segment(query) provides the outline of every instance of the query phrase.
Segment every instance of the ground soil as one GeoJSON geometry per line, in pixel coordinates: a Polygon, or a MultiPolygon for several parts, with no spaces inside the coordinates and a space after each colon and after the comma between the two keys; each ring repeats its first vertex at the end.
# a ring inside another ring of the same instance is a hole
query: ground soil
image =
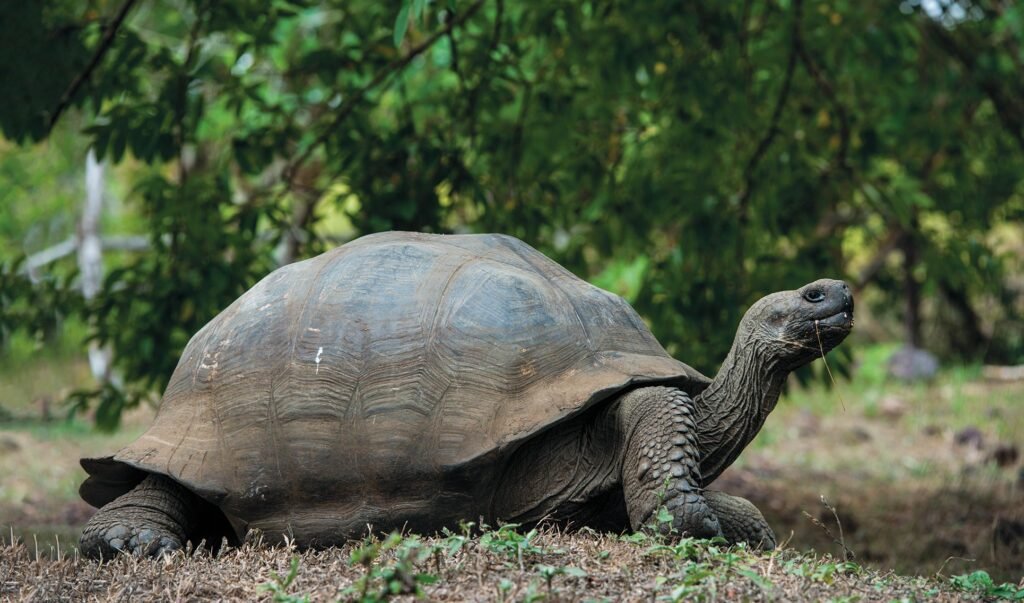
{"type": "Polygon", "coordinates": [[[767,554],[696,544],[672,547],[649,540],[635,541],[605,534],[545,532],[532,536],[527,544],[504,539],[446,537],[404,542],[374,555],[368,541],[326,551],[301,553],[282,548],[248,546],[225,551],[218,557],[179,554],[159,560],[138,560],[124,557],[102,564],[70,556],[54,559],[34,552],[31,546],[8,546],[0,550],[0,599],[29,601],[76,600],[112,601],[133,600],[197,601],[202,600],[253,601],[409,600],[416,596],[435,601],[651,601],[655,600],[794,601],[848,600],[879,601],[931,599],[937,601],[980,600],[985,593],[960,590],[941,578],[909,578],[865,569],[832,559],[801,556],[790,550],[767,554]]]}

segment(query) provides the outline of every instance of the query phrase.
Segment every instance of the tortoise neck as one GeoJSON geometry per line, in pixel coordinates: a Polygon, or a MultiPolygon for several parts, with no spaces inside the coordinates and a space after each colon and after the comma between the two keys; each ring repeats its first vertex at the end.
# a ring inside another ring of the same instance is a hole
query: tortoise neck
{"type": "Polygon", "coordinates": [[[701,468],[702,484],[707,485],[720,475],[738,456],[760,430],[769,414],[775,407],[789,372],[769,349],[767,344],[755,338],[738,335],[728,355],[712,383],[695,400],[698,430],[698,445],[701,452],[701,468]]]}

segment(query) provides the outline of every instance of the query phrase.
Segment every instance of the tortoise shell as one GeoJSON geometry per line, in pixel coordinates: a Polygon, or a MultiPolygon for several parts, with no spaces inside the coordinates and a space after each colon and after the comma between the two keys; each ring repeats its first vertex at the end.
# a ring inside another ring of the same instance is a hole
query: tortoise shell
{"type": "Polygon", "coordinates": [[[622,298],[588,284],[518,239],[502,235],[437,235],[395,232],[366,236],[316,257],[276,269],[207,324],[189,342],[166,389],[155,422],[141,437],[111,457],[81,461],[91,476],[81,487],[82,497],[97,507],[125,492],[150,471],[172,477],[222,509],[228,517],[251,526],[309,534],[365,528],[366,523],[436,527],[438,515],[478,517],[480,498],[488,495],[496,478],[487,468],[534,434],[583,412],[620,391],[640,384],[673,383],[695,394],[707,385],[707,377],[669,356],[636,313],[622,298]]]}

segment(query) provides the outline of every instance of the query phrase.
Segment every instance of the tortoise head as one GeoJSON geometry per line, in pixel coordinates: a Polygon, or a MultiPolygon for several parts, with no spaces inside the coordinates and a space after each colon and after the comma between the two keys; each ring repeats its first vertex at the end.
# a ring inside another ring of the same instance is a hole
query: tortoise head
{"type": "Polygon", "coordinates": [[[732,348],[713,383],[694,399],[700,418],[698,431],[699,447],[704,454],[700,470],[703,483],[710,483],[735,460],[742,450],[757,434],[768,415],[775,407],[789,372],[809,363],[832,349],[845,339],[853,327],[853,299],[848,286],[840,280],[820,279],[795,290],[772,293],[753,304],[742,319],[732,348]]]}
{"type": "Polygon", "coordinates": [[[761,299],[748,310],[741,324],[741,331],[745,332],[747,342],[755,342],[786,369],[793,370],[826,353],[842,342],[852,329],[854,304],[850,289],[844,281],[830,279],[820,279],[795,290],[776,292],[761,299]]]}

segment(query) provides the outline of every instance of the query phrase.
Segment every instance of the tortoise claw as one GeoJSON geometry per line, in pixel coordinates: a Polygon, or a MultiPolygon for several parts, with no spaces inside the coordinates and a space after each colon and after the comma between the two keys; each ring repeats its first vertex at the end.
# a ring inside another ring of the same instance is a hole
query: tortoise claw
{"type": "Polygon", "coordinates": [[[151,528],[141,528],[120,524],[116,524],[105,529],[90,533],[83,534],[81,542],[81,550],[85,555],[95,558],[111,559],[119,554],[125,554],[137,557],[159,557],[163,555],[172,553],[183,548],[182,544],[178,538],[151,528]]]}

